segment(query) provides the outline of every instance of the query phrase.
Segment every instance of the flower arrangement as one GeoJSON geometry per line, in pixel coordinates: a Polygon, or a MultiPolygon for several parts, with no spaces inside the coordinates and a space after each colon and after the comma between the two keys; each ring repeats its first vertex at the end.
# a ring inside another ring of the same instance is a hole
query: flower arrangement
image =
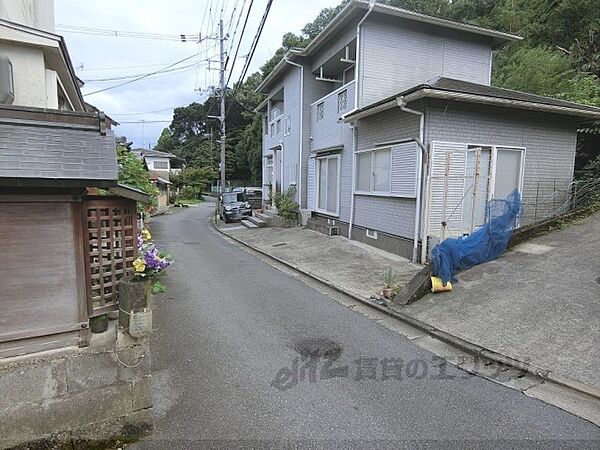
{"type": "Polygon", "coordinates": [[[153,293],[164,292],[164,288],[157,279],[164,274],[165,269],[171,265],[173,261],[170,255],[163,251],[158,250],[152,239],[151,233],[145,228],[140,231],[137,237],[138,256],[133,263],[134,270],[133,279],[139,281],[149,279],[153,281],[152,290],[153,293]]]}

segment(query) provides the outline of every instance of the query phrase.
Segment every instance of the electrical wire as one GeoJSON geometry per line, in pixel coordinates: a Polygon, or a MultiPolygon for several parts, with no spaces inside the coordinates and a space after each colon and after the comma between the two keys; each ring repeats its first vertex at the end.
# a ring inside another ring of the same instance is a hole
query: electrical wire
{"type": "MultiPolygon", "coordinates": [[[[274,0],[269,0],[266,7],[260,23],[252,43],[248,57],[246,60],[238,81],[235,85],[231,96],[235,99],[235,96],[244,79],[247,72],[260,38],[273,1],[274,0]]],[[[231,103],[225,114],[225,118],[233,106],[233,103],[231,103]]]]}
{"type": "Polygon", "coordinates": [[[56,27],[58,31],[79,34],[98,35],[112,37],[136,38],[143,39],[149,39],[182,42],[198,42],[202,39],[200,34],[191,34],[187,33],[175,34],[170,34],[130,31],[123,31],[99,28],[84,27],[75,25],[61,24],[57,24],[56,27]]]}
{"type": "MultiPolygon", "coordinates": [[[[82,80],[86,83],[97,82],[104,82],[124,80],[141,77],[141,76],[148,75],[148,73],[137,73],[139,74],[125,75],[121,76],[104,78],[96,79],[86,79],[82,80]]],[[[203,62],[209,61],[208,59],[197,62],[174,68],[165,70],[155,75],[161,75],[179,71],[184,71],[192,69],[190,68],[195,68],[203,62]]]]}
{"type": "MultiPolygon", "coordinates": [[[[225,88],[228,86],[232,76],[234,66],[237,59],[238,52],[239,52],[248,21],[253,4],[253,0],[251,0],[249,6],[244,22],[236,50],[233,58],[231,67],[229,70],[229,75],[226,83],[225,88]]],[[[227,63],[229,60],[229,56],[225,65],[227,69],[227,63]]],[[[236,28],[237,31],[237,25],[236,28]]],[[[239,20],[238,23],[239,25],[239,20]]]]}
{"type": "Polygon", "coordinates": [[[88,96],[109,90],[111,90],[119,87],[133,83],[153,75],[160,73],[192,58],[196,57],[196,54],[192,54],[194,55],[189,56],[164,67],[161,69],[124,82],[88,93],[84,94],[84,97],[88,96]]]}

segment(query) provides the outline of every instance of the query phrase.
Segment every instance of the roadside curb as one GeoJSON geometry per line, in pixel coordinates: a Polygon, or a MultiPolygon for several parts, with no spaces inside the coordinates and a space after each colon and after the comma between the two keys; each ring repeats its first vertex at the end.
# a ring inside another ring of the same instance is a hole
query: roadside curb
{"type": "Polygon", "coordinates": [[[309,277],[318,282],[402,322],[420,330],[437,339],[456,348],[471,354],[478,358],[484,358],[503,366],[507,366],[540,378],[544,381],[555,384],[592,398],[594,400],[600,400],[600,389],[582,383],[552,372],[502,354],[473,343],[448,333],[399,311],[392,305],[386,307],[376,304],[317,275],[279,258],[238,238],[231,235],[224,230],[219,229],[211,220],[212,225],[217,232],[250,249],[291,269],[309,277]]]}

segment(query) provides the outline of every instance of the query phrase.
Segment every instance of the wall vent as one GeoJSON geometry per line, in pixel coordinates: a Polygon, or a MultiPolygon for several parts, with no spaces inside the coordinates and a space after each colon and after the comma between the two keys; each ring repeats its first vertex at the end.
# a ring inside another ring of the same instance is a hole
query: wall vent
{"type": "Polygon", "coordinates": [[[333,227],[329,227],[329,236],[336,236],[340,235],[340,230],[339,226],[331,226],[333,227]]]}
{"type": "Polygon", "coordinates": [[[368,229],[366,231],[366,236],[369,238],[373,239],[377,239],[378,237],[377,231],[368,229]]]}
{"type": "Polygon", "coordinates": [[[0,55],[0,104],[12,104],[14,100],[14,83],[13,68],[12,64],[8,58],[0,55]]]}

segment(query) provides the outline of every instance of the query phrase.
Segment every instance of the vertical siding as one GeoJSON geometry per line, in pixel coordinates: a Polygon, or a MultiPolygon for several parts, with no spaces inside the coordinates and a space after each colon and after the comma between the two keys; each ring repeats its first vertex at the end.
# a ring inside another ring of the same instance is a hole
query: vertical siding
{"type": "Polygon", "coordinates": [[[555,205],[559,205],[564,199],[560,194],[552,201],[554,190],[563,191],[568,187],[573,175],[577,136],[575,120],[562,116],[504,108],[498,108],[474,105],[464,103],[432,102],[429,108],[427,131],[429,142],[437,140],[473,144],[517,146],[526,148],[523,189],[524,217],[525,223],[530,222],[551,210],[555,205]],[[537,217],[536,216],[536,197],[538,198],[537,217]]]}
{"type": "MultiPolygon", "coordinates": [[[[283,190],[286,190],[290,184],[290,166],[294,165],[299,166],[299,147],[302,136],[302,131],[300,125],[300,107],[301,103],[300,94],[300,69],[290,65],[289,69],[283,74],[279,82],[273,86],[269,94],[272,95],[283,88],[284,92],[284,97],[283,102],[274,103],[274,105],[280,108],[283,114],[281,121],[281,133],[272,137],[263,131],[263,146],[262,151],[263,159],[267,154],[271,154],[271,149],[279,145],[280,140],[284,144],[283,168],[283,190]],[[291,118],[291,133],[285,137],[285,118],[289,115],[291,118]]],[[[277,171],[277,176],[280,176],[281,171],[277,171]]],[[[295,178],[298,179],[298,173],[295,178]]]]}
{"type": "Polygon", "coordinates": [[[374,14],[364,22],[361,33],[361,62],[362,76],[360,84],[359,105],[364,106],[418,84],[442,76],[483,84],[489,84],[489,78],[491,43],[489,39],[425,24],[417,24],[401,19],[393,19],[374,14]]]}
{"type": "MultiPolygon", "coordinates": [[[[354,223],[359,226],[408,238],[412,238],[414,230],[415,204],[415,199],[357,195],[355,203],[355,214],[354,223]]],[[[419,117],[403,112],[399,108],[394,108],[360,120],[358,124],[357,139],[357,150],[365,150],[374,148],[376,144],[398,140],[419,137],[419,117]]],[[[351,200],[351,185],[347,197],[351,200]]],[[[351,178],[351,165],[349,171],[351,178]]]]}

